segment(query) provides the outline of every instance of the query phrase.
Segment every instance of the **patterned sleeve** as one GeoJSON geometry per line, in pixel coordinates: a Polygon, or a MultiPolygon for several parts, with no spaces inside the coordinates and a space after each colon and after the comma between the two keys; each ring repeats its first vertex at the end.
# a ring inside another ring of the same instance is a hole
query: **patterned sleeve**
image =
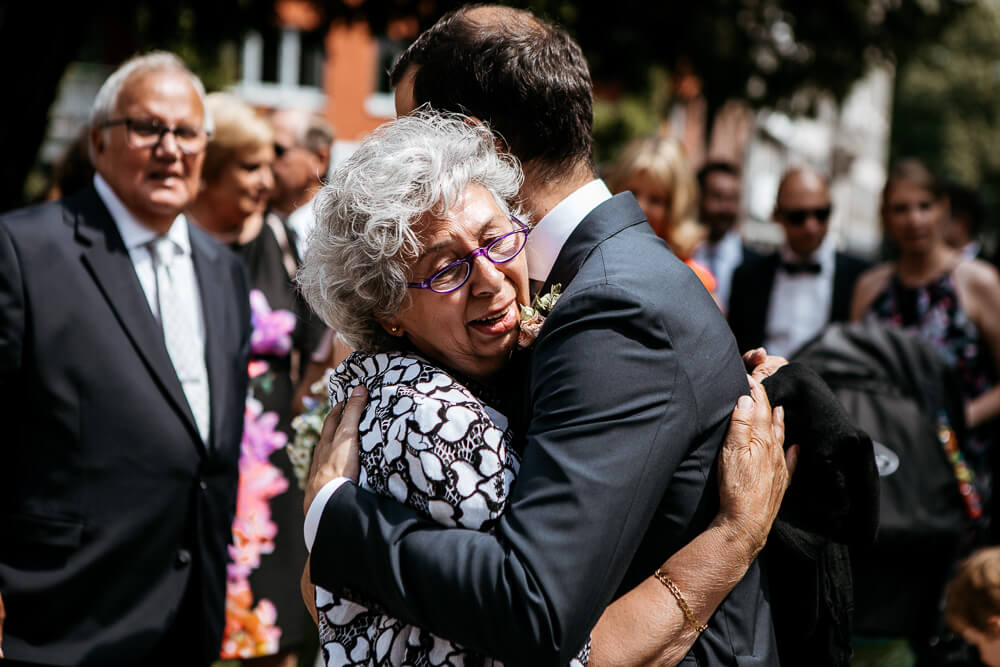
{"type": "Polygon", "coordinates": [[[369,393],[369,401],[361,421],[361,485],[417,509],[442,524],[480,530],[488,529],[501,513],[517,469],[517,462],[509,445],[511,439],[506,418],[484,405],[467,389],[442,370],[416,356],[382,354],[370,355],[354,353],[339,367],[330,382],[330,397],[333,404],[344,401],[356,385],[363,382],[369,393]]]}

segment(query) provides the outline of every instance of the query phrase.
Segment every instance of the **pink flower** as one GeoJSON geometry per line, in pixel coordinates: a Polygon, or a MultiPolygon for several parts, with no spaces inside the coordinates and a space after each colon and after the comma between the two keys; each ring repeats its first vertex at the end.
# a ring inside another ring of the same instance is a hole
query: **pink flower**
{"type": "Polygon", "coordinates": [[[291,334],[295,328],[296,318],[292,312],[285,310],[278,310],[272,311],[264,294],[258,290],[250,290],[250,300],[253,331],[251,337],[251,353],[259,355],[271,355],[284,356],[290,353],[292,345],[291,334]]]}

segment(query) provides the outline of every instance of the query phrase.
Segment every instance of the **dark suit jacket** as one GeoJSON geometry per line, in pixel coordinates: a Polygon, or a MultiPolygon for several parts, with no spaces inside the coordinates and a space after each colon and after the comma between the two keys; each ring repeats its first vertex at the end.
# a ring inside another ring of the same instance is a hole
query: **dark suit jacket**
{"type": "Polygon", "coordinates": [[[211,437],[202,442],[161,336],[116,226],[92,186],[70,198],[0,216],[0,498],[0,588],[7,611],[3,648],[8,658],[55,665],[147,665],[169,653],[183,664],[205,663],[218,655],[222,631],[227,551],[235,505],[237,470],[246,386],[250,320],[246,278],[237,257],[191,225],[190,240],[205,316],[206,358],[211,397],[211,437]],[[189,628],[182,641],[161,645],[178,622],[189,628]]]}
{"type": "MultiPolygon", "coordinates": [[[[595,208],[571,234],[553,268],[548,284],[561,283],[565,290],[532,348],[528,388],[532,411],[521,470],[495,534],[445,528],[399,504],[347,484],[334,494],[324,511],[312,553],[311,570],[313,582],[334,591],[345,585],[383,604],[389,614],[513,664],[565,665],[583,644],[606,605],[650,574],[672,553],[705,528],[718,509],[714,464],[738,396],[747,391],[746,373],[720,311],[693,273],[656,238],[631,194],[621,194],[595,208]]],[[[770,612],[756,563],[715,614],[687,660],[705,665],[777,665],[770,612]]]]}
{"type": "MultiPolygon", "coordinates": [[[[767,319],[776,273],[780,263],[779,253],[748,258],[734,272],[728,315],[729,323],[736,338],[738,349],[742,352],[762,346],[765,339],[767,319]]],[[[849,321],[851,301],[856,280],[870,266],[868,262],[838,251],[835,256],[830,322],[849,321]]]]}

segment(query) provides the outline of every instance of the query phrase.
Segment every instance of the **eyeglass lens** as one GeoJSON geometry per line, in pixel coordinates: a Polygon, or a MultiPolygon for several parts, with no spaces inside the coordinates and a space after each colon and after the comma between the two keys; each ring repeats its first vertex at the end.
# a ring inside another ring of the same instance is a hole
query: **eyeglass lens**
{"type": "Polygon", "coordinates": [[[472,264],[478,255],[483,254],[494,264],[502,264],[512,260],[523,248],[526,242],[527,235],[525,229],[516,229],[494,240],[486,246],[478,249],[466,257],[450,265],[432,277],[429,282],[430,289],[437,292],[450,292],[462,286],[471,274],[472,264]]]}
{"type": "Polygon", "coordinates": [[[207,138],[206,132],[184,125],[172,128],[153,120],[129,120],[127,126],[129,138],[133,146],[137,148],[146,148],[158,145],[167,133],[173,134],[176,144],[181,151],[188,154],[197,153],[204,149],[207,138]]]}

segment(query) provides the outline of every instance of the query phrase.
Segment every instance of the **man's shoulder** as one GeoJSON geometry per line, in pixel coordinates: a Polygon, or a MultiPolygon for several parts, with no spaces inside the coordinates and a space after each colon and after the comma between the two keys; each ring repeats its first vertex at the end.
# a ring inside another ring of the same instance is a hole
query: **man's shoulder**
{"type": "Polygon", "coordinates": [[[23,235],[41,232],[40,226],[45,227],[45,233],[50,234],[52,225],[67,226],[67,214],[71,212],[70,207],[66,200],[58,200],[33,205],[0,214],[0,224],[10,235],[23,235]]]}

